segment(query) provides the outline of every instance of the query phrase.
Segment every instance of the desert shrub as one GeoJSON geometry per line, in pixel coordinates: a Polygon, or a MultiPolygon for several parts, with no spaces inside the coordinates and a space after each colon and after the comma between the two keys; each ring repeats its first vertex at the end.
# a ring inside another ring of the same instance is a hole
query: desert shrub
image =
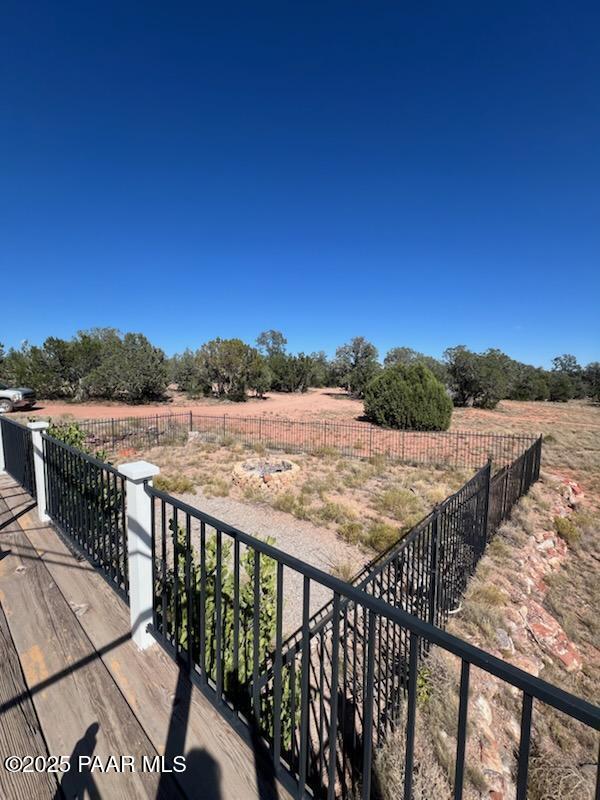
{"type": "Polygon", "coordinates": [[[154,478],[153,484],[156,489],[169,493],[183,494],[188,493],[195,493],[194,483],[187,477],[183,475],[171,476],[164,474],[160,474],[154,478]]]}
{"type": "Polygon", "coordinates": [[[369,546],[378,552],[383,552],[400,539],[400,531],[394,526],[381,522],[374,522],[368,528],[366,540],[369,546]]]}
{"type": "Polygon", "coordinates": [[[351,582],[356,572],[354,565],[348,561],[343,561],[332,565],[331,574],[347,582],[351,582]]]}
{"type": "Polygon", "coordinates": [[[422,509],[422,504],[420,499],[414,493],[409,490],[400,488],[391,488],[381,493],[374,501],[374,507],[378,510],[387,515],[402,521],[421,515],[422,509]]]}
{"type": "Polygon", "coordinates": [[[329,501],[326,501],[316,512],[317,517],[324,522],[343,522],[353,517],[355,515],[350,510],[341,504],[329,501]]]}
{"type": "Polygon", "coordinates": [[[75,422],[55,423],[51,421],[47,433],[50,436],[68,445],[87,452],[85,445],[86,435],[84,430],[80,427],[79,423],[75,422]]]}
{"type": "Polygon", "coordinates": [[[567,517],[554,516],[554,527],[557,533],[562,539],[566,541],[568,545],[572,546],[580,540],[581,534],[578,528],[572,520],[567,517]]]}
{"type": "Polygon", "coordinates": [[[339,525],[337,530],[340,536],[345,540],[353,544],[358,543],[363,538],[363,527],[361,523],[357,521],[348,521],[339,525]]]}
{"type": "Polygon", "coordinates": [[[398,366],[385,370],[368,384],[365,391],[364,407],[367,418],[379,425],[395,428],[418,430],[447,430],[450,424],[452,412],[452,403],[443,386],[428,369],[421,364],[408,366],[398,366]]]}
{"type": "Polygon", "coordinates": [[[290,492],[283,492],[275,497],[272,504],[273,508],[288,513],[293,513],[296,506],[296,500],[294,495],[290,492]]]}
{"type": "Polygon", "coordinates": [[[224,497],[229,495],[230,487],[229,483],[225,480],[221,478],[212,478],[208,483],[203,486],[204,494],[208,497],[224,497]]]}

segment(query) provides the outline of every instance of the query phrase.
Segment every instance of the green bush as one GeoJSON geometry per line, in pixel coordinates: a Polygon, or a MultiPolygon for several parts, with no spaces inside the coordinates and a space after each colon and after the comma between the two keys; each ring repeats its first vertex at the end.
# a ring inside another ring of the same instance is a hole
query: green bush
{"type": "Polygon", "coordinates": [[[447,430],[450,424],[453,405],[444,387],[435,377],[431,371],[421,364],[401,365],[387,369],[370,381],[365,390],[364,408],[367,418],[379,425],[393,428],[417,430],[447,430]]]}
{"type": "Polygon", "coordinates": [[[566,517],[554,516],[554,526],[558,536],[564,540],[568,545],[572,546],[580,540],[581,534],[578,528],[573,521],[566,517]]]}

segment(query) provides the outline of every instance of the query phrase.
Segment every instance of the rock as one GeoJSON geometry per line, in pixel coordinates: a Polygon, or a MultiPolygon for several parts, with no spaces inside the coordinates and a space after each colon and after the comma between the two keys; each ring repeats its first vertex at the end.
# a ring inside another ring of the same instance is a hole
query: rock
{"type": "Polygon", "coordinates": [[[554,540],[551,538],[547,538],[541,543],[537,545],[537,550],[542,551],[547,551],[554,548],[555,544],[554,540]]]}
{"type": "Polygon", "coordinates": [[[507,653],[511,655],[514,654],[515,650],[513,642],[507,631],[502,628],[496,628],[495,633],[497,643],[499,648],[502,652],[507,653]]]}
{"type": "Polygon", "coordinates": [[[561,661],[568,673],[581,669],[582,661],[578,649],[568,638],[558,621],[553,617],[538,603],[532,602],[528,622],[528,628],[537,644],[551,659],[561,661]]]}
{"type": "Polygon", "coordinates": [[[482,695],[478,695],[474,703],[475,707],[482,718],[489,727],[492,723],[492,712],[491,707],[489,703],[486,698],[482,695]]]}

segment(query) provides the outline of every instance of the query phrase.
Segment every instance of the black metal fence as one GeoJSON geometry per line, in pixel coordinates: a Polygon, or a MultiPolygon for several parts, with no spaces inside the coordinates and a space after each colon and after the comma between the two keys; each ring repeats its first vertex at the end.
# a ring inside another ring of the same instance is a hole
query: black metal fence
{"type": "Polygon", "coordinates": [[[30,429],[23,425],[0,414],[0,422],[4,451],[5,469],[34,499],[36,496],[36,490],[34,470],[32,437],[30,429]]]}
{"type": "Polygon", "coordinates": [[[163,415],[149,415],[141,417],[94,419],[78,421],[79,426],[86,432],[85,445],[95,451],[100,450],[118,451],[123,450],[148,448],[161,445],[171,445],[182,444],[187,441],[189,432],[193,429],[191,412],[163,415]]]}
{"type": "Polygon", "coordinates": [[[385,429],[366,423],[315,421],[302,421],[271,417],[248,417],[224,415],[200,415],[187,412],[179,414],[83,421],[79,424],[89,434],[86,443],[90,447],[113,450],[185,443],[192,431],[203,441],[219,443],[231,439],[249,446],[261,446],[287,452],[304,452],[317,453],[331,451],[350,457],[369,458],[381,456],[398,462],[478,468],[491,458],[496,468],[513,462],[523,450],[535,441],[535,437],[524,434],[501,434],[466,431],[431,432],[407,431],[385,429]]]}
{"type": "Polygon", "coordinates": [[[460,667],[454,787],[454,798],[461,798],[468,761],[466,746],[470,671],[475,666],[514,688],[522,703],[521,732],[516,745],[514,770],[518,800],[526,800],[533,705],[545,704],[594,729],[600,731],[600,709],[472,646],[430,623],[444,624],[445,615],[457,604],[462,589],[490,535],[492,501],[507,515],[516,497],[516,485],[522,494],[537,477],[541,444],[538,440],[493,486],[489,465],[424,521],[401,549],[387,555],[359,586],[352,586],[313,567],[154,488],[146,487],[152,502],[154,589],[154,632],[227,717],[231,714],[248,726],[254,743],[261,742],[269,753],[276,773],[294,781],[298,796],[371,798],[374,751],[402,719],[405,727],[404,799],[411,800],[420,655],[436,646],[455,656],[460,667]],[[285,650],[286,616],[283,603],[298,595],[296,610],[301,622],[295,647],[285,650]],[[329,621],[312,626],[311,597],[317,588],[331,593],[329,621]]]}
{"type": "Polygon", "coordinates": [[[99,569],[113,586],[126,597],[128,593],[128,563],[125,500],[125,479],[115,468],[43,433],[43,439],[47,504],[47,513],[62,533],[82,551],[99,569]]]}

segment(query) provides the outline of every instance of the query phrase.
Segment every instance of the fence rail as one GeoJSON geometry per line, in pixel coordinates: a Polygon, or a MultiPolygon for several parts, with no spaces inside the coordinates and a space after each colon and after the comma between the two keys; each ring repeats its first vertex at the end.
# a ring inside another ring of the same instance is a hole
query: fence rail
{"type": "Polygon", "coordinates": [[[332,450],[348,457],[366,458],[380,456],[401,462],[478,468],[484,465],[490,457],[497,468],[513,462],[521,452],[535,441],[535,436],[523,434],[500,434],[465,431],[432,432],[389,430],[366,423],[292,420],[272,417],[250,417],[223,415],[201,415],[186,412],[178,414],[83,421],[79,424],[88,432],[87,444],[96,448],[125,449],[184,443],[192,432],[209,442],[222,442],[230,437],[248,446],[260,445],[289,452],[317,452],[332,450]]]}
{"type": "Polygon", "coordinates": [[[0,422],[2,439],[4,451],[5,469],[35,500],[36,494],[33,455],[33,448],[31,432],[27,427],[0,414],[0,422]]]}
{"type": "Polygon", "coordinates": [[[114,587],[126,597],[128,593],[128,564],[125,498],[125,478],[114,468],[44,433],[42,437],[44,457],[47,505],[47,513],[63,534],[69,538],[99,569],[114,587]]]}
{"type": "Polygon", "coordinates": [[[150,486],[145,489],[152,501],[152,532],[155,599],[153,631],[223,711],[239,717],[269,749],[277,773],[283,770],[295,780],[299,798],[307,791],[318,797],[370,797],[374,751],[402,718],[406,736],[404,799],[411,800],[415,745],[416,706],[420,655],[437,646],[456,657],[460,665],[460,702],[456,735],[455,797],[461,798],[467,765],[466,745],[470,670],[475,666],[513,687],[521,695],[522,719],[515,764],[517,800],[526,800],[533,705],[546,704],[599,731],[600,709],[472,646],[430,623],[442,621],[465,584],[443,575],[441,549],[451,536],[458,536],[467,554],[460,562],[471,570],[487,541],[491,507],[481,497],[494,493],[507,515],[514,497],[512,485],[525,492],[537,474],[541,444],[539,440],[514,465],[509,480],[503,472],[492,490],[489,465],[421,525],[403,551],[385,559],[361,586],[352,586],[150,486]],[[284,600],[299,588],[301,594],[298,648],[284,652],[284,600]],[[332,593],[330,623],[311,628],[311,594],[317,586],[332,593]],[[438,556],[438,588],[433,593],[426,577],[431,574],[435,518],[437,522],[438,556]],[[437,596],[436,617],[432,620],[429,599],[437,596]],[[440,589],[445,581],[451,587],[447,599],[440,589]]]}

